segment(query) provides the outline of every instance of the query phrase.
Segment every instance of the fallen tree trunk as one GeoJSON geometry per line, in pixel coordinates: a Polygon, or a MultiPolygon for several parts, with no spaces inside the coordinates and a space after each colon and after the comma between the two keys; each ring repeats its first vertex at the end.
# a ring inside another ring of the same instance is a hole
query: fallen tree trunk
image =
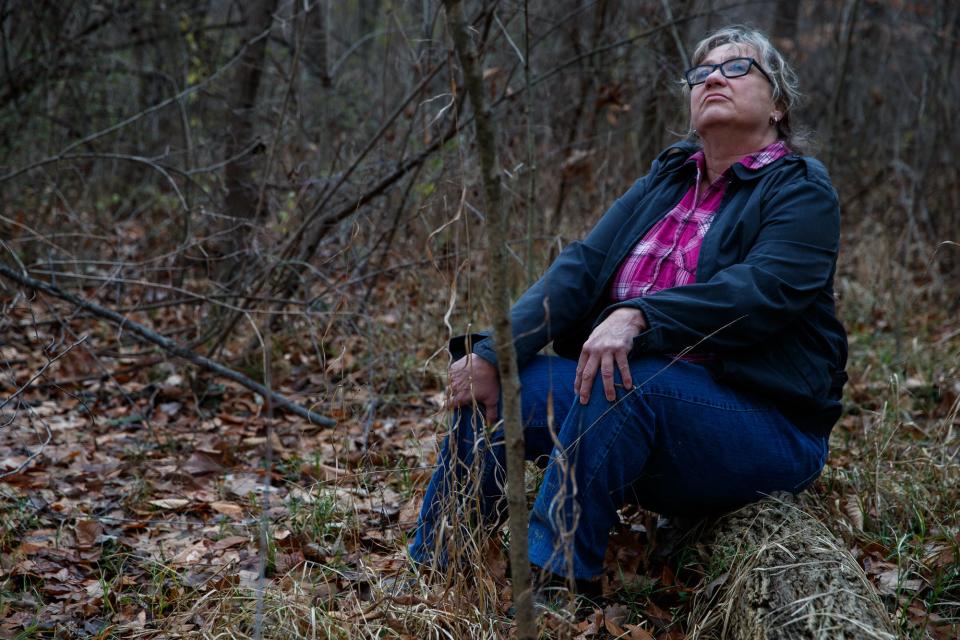
{"type": "Polygon", "coordinates": [[[259,394],[277,407],[304,418],[313,423],[328,427],[336,426],[336,422],[294,402],[246,376],[195,352],[114,311],[103,307],[93,302],[64,291],[49,283],[37,280],[0,262],[0,275],[21,285],[66,301],[114,324],[122,330],[133,334],[142,340],[157,345],[170,354],[188,361],[219,376],[235,381],[246,388],[259,394]]]}
{"type": "Polygon", "coordinates": [[[700,539],[710,557],[710,564],[725,571],[696,596],[692,610],[688,637],[697,640],[728,638],[737,640],[810,639],[850,640],[855,639],[893,639],[898,638],[890,618],[861,568],[839,539],[818,520],[804,511],[798,499],[790,494],[782,493],[729,514],[711,523],[700,539]]]}

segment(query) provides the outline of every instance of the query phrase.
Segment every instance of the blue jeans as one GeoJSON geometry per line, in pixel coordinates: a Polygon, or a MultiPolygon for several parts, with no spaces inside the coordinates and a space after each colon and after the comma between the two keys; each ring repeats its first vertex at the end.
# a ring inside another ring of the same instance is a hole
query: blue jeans
{"type": "MultiPolygon", "coordinates": [[[[589,403],[581,405],[573,393],[576,362],[558,357],[538,356],[519,373],[527,460],[536,460],[547,469],[531,513],[529,536],[530,562],[554,573],[587,580],[600,574],[611,528],[618,522],[618,509],[630,502],[666,515],[704,515],[732,509],[779,490],[797,492],[812,482],[820,473],[827,456],[827,438],[800,431],[765,398],[718,384],[702,366],[661,356],[646,356],[630,361],[635,390],[626,392],[617,377],[617,401],[606,401],[598,375],[589,403]]],[[[451,431],[441,448],[437,468],[428,486],[410,553],[415,562],[447,564],[478,531],[493,532],[506,516],[504,450],[502,428],[490,433],[471,407],[456,410],[451,431]]]]}

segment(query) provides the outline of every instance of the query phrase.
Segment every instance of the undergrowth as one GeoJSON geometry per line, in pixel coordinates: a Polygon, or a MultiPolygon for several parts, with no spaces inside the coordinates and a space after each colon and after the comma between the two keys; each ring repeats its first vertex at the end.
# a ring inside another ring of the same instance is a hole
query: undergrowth
{"type": "MultiPolygon", "coordinates": [[[[142,421],[76,423],[73,427],[80,449],[53,451],[17,483],[0,484],[0,545],[4,554],[0,584],[0,616],[21,615],[23,638],[58,634],[64,637],[319,638],[497,638],[511,635],[512,595],[504,553],[505,532],[463,539],[458,570],[432,571],[412,566],[404,552],[448,417],[439,408],[446,360],[444,314],[466,304],[465,318],[451,321],[456,332],[483,318],[485,290],[477,267],[464,267],[455,287],[444,269],[399,271],[373,287],[376,313],[359,302],[368,282],[329,316],[306,317],[272,337],[278,389],[310,398],[339,424],[325,431],[292,419],[266,417],[263,406],[235,387],[219,386],[215,406],[203,401],[210,384],[197,375],[187,384],[149,369],[126,383],[153,425],[151,432],[142,421]],[[93,489],[30,488],[69,470],[93,489]],[[110,454],[96,483],[79,460],[110,454]],[[60,582],[50,558],[74,558],[78,564],[60,582]],[[119,489],[99,501],[96,487],[115,478],[119,489]],[[78,551],[69,549],[81,536],[81,521],[93,531],[78,551]],[[50,614],[67,601],[73,609],[66,619],[50,614]],[[266,500],[262,477],[269,471],[273,486],[266,500]],[[265,521],[267,545],[261,549],[261,527],[265,521]],[[268,442],[273,463],[265,468],[268,442]]],[[[905,638],[951,638],[960,623],[960,421],[960,352],[956,300],[946,300],[937,280],[878,259],[890,251],[877,234],[860,233],[844,252],[837,281],[840,314],[851,339],[843,417],[833,432],[828,466],[804,503],[853,553],[905,638]]],[[[600,618],[561,600],[545,607],[539,621],[543,638],[602,637],[619,629],[638,637],[681,638],[695,594],[712,588],[735,564],[729,556],[705,557],[694,540],[673,540],[653,515],[630,507],[612,536],[602,588],[610,601],[600,618]]],[[[102,386],[95,396],[102,412],[134,413],[122,396],[102,386]]]]}

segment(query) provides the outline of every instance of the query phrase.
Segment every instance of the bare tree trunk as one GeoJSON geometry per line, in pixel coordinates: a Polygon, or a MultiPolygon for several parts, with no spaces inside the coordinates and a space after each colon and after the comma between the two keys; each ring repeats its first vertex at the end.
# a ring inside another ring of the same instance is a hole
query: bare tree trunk
{"type": "MultiPolygon", "coordinates": [[[[580,130],[580,123],[585,112],[592,88],[597,81],[593,74],[582,72],[580,80],[580,91],[573,119],[569,129],[564,150],[569,159],[580,130]]],[[[593,22],[589,45],[590,50],[596,49],[600,38],[603,33],[607,6],[607,0],[599,0],[594,7],[593,22]]],[[[564,172],[561,179],[556,202],[553,209],[553,216],[551,224],[551,232],[555,234],[559,229],[570,183],[568,177],[564,172]]],[[[581,63],[599,68],[601,66],[602,54],[594,54],[581,63]]],[[[591,124],[589,137],[593,132],[596,113],[591,116],[591,124]]],[[[577,49],[579,40],[574,32],[574,45],[577,49]]]]}
{"type": "Polygon", "coordinates": [[[844,91],[851,53],[854,44],[853,39],[857,24],[860,0],[849,0],[849,14],[842,56],[831,104],[828,129],[830,137],[829,144],[826,148],[826,165],[832,168],[836,155],[835,151],[837,147],[837,136],[841,119],[841,113],[844,103],[844,91]]]}
{"type": "Polygon", "coordinates": [[[321,0],[308,11],[306,18],[309,22],[311,36],[307,40],[306,50],[308,63],[319,77],[324,87],[330,87],[332,83],[330,72],[328,44],[329,38],[329,8],[326,1],[321,0]]]}
{"type": "MultiPolygon", "coordinates": [[[[377,17],[380,11],[380,0],[360,0],[358,10],[358,37],[362,38],[367,36],[374,31],[377,21],[377,17]]],[[[371,48],[365,47],[361,52],[362,56],[367,57],[371,48]]]]}
{"type": "MultiPolygon", "coordinates": [[[[643,141],[639,154],[642,158],[653,158],[664,147],[664,132],[666,125],[663,113],[664,108],[673,109],[674,104],[670,103],[665,107],[664,95],[668,95],[669,89],[665,72],[661,69],[654,69],[652,81],[644,99],[642,108],[641,133],[643,141]]],[[[650,38],[649,49],[657,52],[665,58],[669,58],[667,37],[665,33],[660,30],[650,38]]]]}
{"type": "Polygon", "coordinates": [[[532,640],[537,637],[532,604],[531,578],[527,540],[528,518],[525,493],[524,436],[520,408],[518,370],[513,342],[510,314],[508,267],[510,260],[506,244],[509,229],[508,218],[503,208],[494,124],[485,105],[483,85],[476,52],[465,27],[459,0],[444,0],[457,53],[463,68],[466,90],[475,114],[475,127],[484,188],[487,219],[490,225],[488,233],[488,259],[493,281],[494,317],[494,342],[498,356],[506,447],[508,519],[513,596],[516,613],[517,637],[523,640],[532,640]]]}
{"type": "Polygon", "coordinates": [[[777,0],[773,21],[772,35],[780,49],[789,53],[795,52],[797,39],[799,20],[799,9],[801,4],[800,0],[777,0]]]}
{"type": "Polygon", "coordinates": [[[246,6],[245,18],[246,26],[242,35],[242,46],[246,48],[239,61],[232,88],[232,92],[228,99],[227,128],[228,137],[224,156],[228,159],[225,169],[226,210],[229,215],[243,219],[254,219],[257,215],[257,184],[253,174],[254,165],[252,155],[242,153],[252,142],[255,132],[255,107],[264,67],[264,57],[277,0],[260,0],[246,6]]]}

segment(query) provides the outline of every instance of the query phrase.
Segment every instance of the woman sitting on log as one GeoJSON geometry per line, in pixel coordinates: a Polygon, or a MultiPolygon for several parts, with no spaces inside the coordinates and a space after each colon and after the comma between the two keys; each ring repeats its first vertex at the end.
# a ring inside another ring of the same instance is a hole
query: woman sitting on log
{"type": "MultiPolygon", "coordinates": [[[[527,459],[549,462],[530,517],[529,560],[550,575],[573,577],[581,589],[600,574],[610,531],[626,502],[663,514],[704,515],[734,508],[778,490],[798,492],[817,478],[826,460],[830,430],[839,416],[847,350],[845,332],[835,315],[833,284],[839,239],[839,200],[822,163],[791,150],[791,111],[798,99],[796,75],[764,34],[738,26],[717,31],[698,43],[686,79],[692,136],[662,152],[645,175],[615,202],[584,240],[567,246],[544,275],[512,307],[513,342],[519,367],[527,459]],[[550,342],[558,356],[537,355],[550,342]]],[[[496,423],[500,390],[495,353],[487,333],[453,339],[448,393],[455,416],[426,495],[410,552],[416,562],[444,565],[463,552],[463,532],[478,524],[490,532],[506,515],[503,431],[496,423]]]]}

